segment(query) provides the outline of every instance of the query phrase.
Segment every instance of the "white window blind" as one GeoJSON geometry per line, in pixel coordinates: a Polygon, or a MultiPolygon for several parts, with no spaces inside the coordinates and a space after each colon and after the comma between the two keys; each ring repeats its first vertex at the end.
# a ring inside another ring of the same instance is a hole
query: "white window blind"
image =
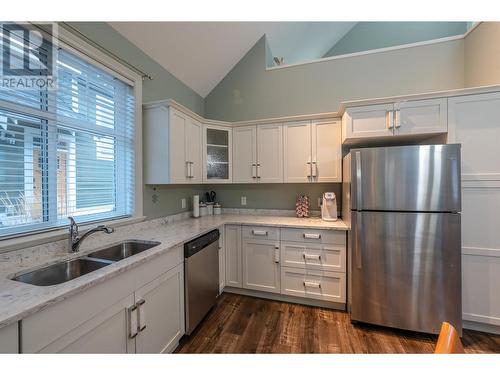
{"type": "Polygon", "coordinates": [[[67,216],[73,216],[81,222],[130,216],[134,210],[134,105],[133,87],[107,72],[67,51],[60,49],[58,53],[57,66],[58,87],[55,93],[42,92],[7,96],[5,92],[0,94],[0,236],[47,229],[67,224],[67,216]],[[28,109],[23,115],[18,107],[22,105],[28,109]],[[33,110],[37,101],[39,105],[35,114],[33,110]],[[9,107],[9,101],[18,106],[9,107]]]}

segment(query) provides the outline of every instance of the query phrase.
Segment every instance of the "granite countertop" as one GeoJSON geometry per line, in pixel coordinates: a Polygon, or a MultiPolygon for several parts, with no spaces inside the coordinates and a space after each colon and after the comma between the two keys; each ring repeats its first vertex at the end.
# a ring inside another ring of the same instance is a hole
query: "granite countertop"
{"type": "Polygon", "coordinates": [[[235,224],[337,230],[347,230],[346,225],[340,220],[333,222],[326,222],[318,218],[301,218],[282,216],[270,216],[227,214],[195,218],[191,218],[173,222],[157,220],[143,222],[138,224],[120,227],[111,236],[100,233],[91,236],[83,242],[79,252],[75,254],[67,253],[67,240],[21,250],[0,254],[0,328],[24,318],[52,304],[59,302],[68,297],[91,287],[129,269],[152,259],[176,247],[224,224],[235,224]],[[133,239],[157,241],[161,244],[134,256],[109,265],[86,275],[58,285],[41,287],[10,280],[11,277],[58,262],[80,257],[110,245],[128,239],[133,239]]]}

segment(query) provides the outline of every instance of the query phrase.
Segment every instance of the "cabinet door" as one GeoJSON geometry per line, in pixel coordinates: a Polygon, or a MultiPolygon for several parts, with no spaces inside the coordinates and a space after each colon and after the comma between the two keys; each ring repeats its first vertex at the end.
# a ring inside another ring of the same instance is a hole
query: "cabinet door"
{"type": "Polygon", "coordinates": [[[422,134],[447,133],[447,98],[434,99],[403,102],[394,104],[394,135],[422,134]]]}
{"type": "Polygon", "coordinates": [[[500,93],[490,93],[486,94],[462,96],[448,99],[449,112],[448,117],[449,126],[448,143],[461,143],[461,164],[462,180],[479,181],[500,181],[500,175],[500,126],[500,93]]]}
{"type": "Polygon", "coordinates": [[[346,140],[360,138],[385,137],[393,135],[393,104],[384,104],[378,105],[347,108],[343,117],[343,127],[345,134],[342,135],[344,141],[346,140]]]}
{"type": "Polygon", "coordinates": [[[279,124],[261,125],[257,126],[257,181],[263,183],[279,183],[283,182],[283,126],[280,122],[279,124]]]}
{"type": "Polygon", "coordinates": [[[500,130],[500,92],[448,98],[448,143],[461,143],[462,201],[462,309],[464,320],[485,324],[500,326],[500,296],[497,289],[500,284],[500,233],[497,226],[500,220],[500,130]]]}
{"type": "Polygon", "coordinates": [[[219,242],[219,294],[221,294],[225,285],[225,241],[224,226],[223,226],[219,228],[220,233],[219,242]]]}
{"type": "Polygon", "coordinates": [[[242,246],[243,260],[243,288],[278,293],[280,293],[280,266],[279,262],[280,256],[279,241],[245,239],[242,246]]]}
{"type": "Polygon", "coordinates": [[[326,121],[322,122],[312,122],[312,178],[314,182],[342,182],[341,173],[342,156],[341,149],[341,126],[340,121],[326,121]]]}
{"type": "Polygon", "coordinates": [[[184,323],[184,277],[183,264],[180,264],[135,292],[135,297],[138,308],[138,320],[139,332],[136,338],[136,349],[137,353],[163,353],[173,351],[178,344],[179,339],[183,336],[185,328],[184,323]]]}
{"type": "Polygon", "coordinates": [[[203,164],[202,151],[203,147],[202,136],[203,129],[202,128],[202,124],[194,120],[189,119],[188,123],[187,137],[186,142],[187,146],[187,162],[189,163],[188,168],[188,178],[189,182],[194,183],[201,183],[202,181],[203,167],[202,162],[203,164]]]}
{"type": "Polygon", "coordinates": [[[256,150],[257,138],[256,139],[257,133],[256,126],[248,126],[244,127],[237,127],[233,128],[233,177],[233,183],[248,183],[257,182],[257,172],[256,168],[257,160],[256,150]]]}
{"type": "Polygon", "coordinates": [[[226,286],[242,287],[242,271],[241,226],[239,225],[225,225],[225,254],[226,286]]]}
{"type": "Polygon", "coordinates": [[[172,109],[170,114],[169,135],[170,159],[171,183],[188,183],[187,146],[186,142],[187,138],[188,119],[187,116],[177,111],[172,109]]]}
{"type": "Polygon", "coordinates": [[[204,153],[203,176],[203,182],[218,183],[230,183],[232,180],[232,170],[231,166],[232,160],[232,130],[229,128],[221,126],[205,125],[203,134],[204,153]]]}
{"type": "Polygon", "coordinates": [[[135,312],[130,312],[130,308],[134,305],[134,296],[132,294],[109,307],[58,339],[38,351],[38,353],[67,353],[82,354],[105,353],[122,354],[135,352],[135,340],[131,335],[131,315],[135,312]]]}
{"type": "Polygon", "coordinates": [[[311,126],[310,121],[303,121],[299,122],[295,122],[285,123],[283,130],[284,132],[284,152],[283,156],[284,162],[284,182],[291,182],[302,183],[311,181],[311,126]]]}
{"type": "Polygon", "coordinates": [[[0,329],[0,354],[15,354],[19,353],[19,339],[18,335],[19,331],[18,323],[16,322],[0,329]]]}

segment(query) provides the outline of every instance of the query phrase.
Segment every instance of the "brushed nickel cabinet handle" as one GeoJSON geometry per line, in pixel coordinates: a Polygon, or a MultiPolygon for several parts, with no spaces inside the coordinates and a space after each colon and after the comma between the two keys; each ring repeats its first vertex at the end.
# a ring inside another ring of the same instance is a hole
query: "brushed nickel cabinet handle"
{"type": "Polygon", "coordinates": [[[303,238],[306,239],[321,239],[321,234],[319,233],[303,233],[303,238]]]}
{"type": "Polygon", "coordinates": [[[140,333],[146,329],[146,318],[144,309],[144,305],[146,301],[144,299],[140,299],[137,303],[138,311],[138,329],[140,333]]]}
{"type": "Polygon", "coordinates": [[[321,284],[317,282],[313,282],[305,281],[303,283],[304,287],[321,288],[321,284]]]}
{"type": "Polygon", "coordinates": [[[137,309],[137,305],[133,305],[127,309],[128,313],[129,333],[129,338],[132,339],[136,337],[138,333],[138,328],[137,309]]]}
{"type": "Polygon", "coordinates": [[[321,255],[317,254],[308,254],[304,253],[303,256],[304,260],[321,260],[321,255]]]}

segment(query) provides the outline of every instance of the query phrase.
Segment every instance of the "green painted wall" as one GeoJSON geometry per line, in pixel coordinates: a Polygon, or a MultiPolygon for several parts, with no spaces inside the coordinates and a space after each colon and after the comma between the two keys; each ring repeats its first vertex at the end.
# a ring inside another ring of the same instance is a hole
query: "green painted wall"
{"type": "Polygon", "coordinates": [[[360,22],[355,26],[326,53],[323,57],[327,57],[381,48],[395,46],[464,34],[467,30],[467,22],[360,22]]]}
{"type": "Polygon", "coordinates": [[[155,218],[180,213],[186,211],[192,210],[192,196],[197,194],[201,196],[207,189],[201,185],[155,185],[157,186],[145,185],[143,195],[144,196],[143,207],[144,215],[150,218],[155,218]],[[181,201],[182,197],[186,199],[186,208],[182,210],[181,201]]]}
{"type": "Polygon", "coordinates": [[[204,187],[207,191],[212,190],[216,192],[217,196],[217,201],[224,207],[230,208],[275,209],[295,209],[295,201],[298,194],[304,193],[310,196],[310,206],[312,210],[318,210],[317,199],[326,191],[332,191],[336,193],[338,200],[338,210],[340,210],[341,192],[341,184],[337,183],[308,184],[232,184],[208,185],[204,187]],[[246,206],[241,205],[241,196],[246,196],[247,202],[246,206]]]}
{"type": "Polygon", "coordinates": [[[154,80],[145,80],[143,83],[143,103],[147,102],[171,98],[197,113],[203,116],[204,112],[204,99],[166,70],[110,26],[106,23],[102,22],[69,22],[68,24],[93,41],[129,63],[152,76],[154,80]]]}
{"type": "Polygon", "coordinates": [[[205,116],[209,118],[232,121],[257,119],[281,116],[337,111],[341,101],[451,89],[463,87],[464,79],[464,42],[460,40],[387,52],[299,65],[270,70],[266,70],[266,44],[264,36],[255,45],[235,66],[205,99],[205,116]]]}

